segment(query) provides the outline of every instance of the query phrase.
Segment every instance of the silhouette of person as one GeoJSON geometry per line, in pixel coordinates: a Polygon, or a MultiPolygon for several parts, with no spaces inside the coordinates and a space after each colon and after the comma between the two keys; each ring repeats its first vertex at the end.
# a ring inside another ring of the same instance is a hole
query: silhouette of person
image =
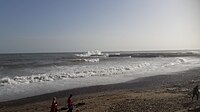
{"type": "Polygon", "coordinates": [[[199,93],[198,85],[193,88],[193,93],[192,100],[193,102],[193,99],[196,95],[198,101],[199,93]]]}
{"type": "Polygon", "coordinates": [[[54,97],[52,101],[51,107],[51,111],[49,112],[57,112],[57,104],[56,97],[54,97]]]}
{"type": "Polygon", "coordinates": [[[73,108],[73,103],[71,97],[72,99],[72,95],[71,93],[67,100],[68,110],[67,112],[72,112],[73,108]]]}

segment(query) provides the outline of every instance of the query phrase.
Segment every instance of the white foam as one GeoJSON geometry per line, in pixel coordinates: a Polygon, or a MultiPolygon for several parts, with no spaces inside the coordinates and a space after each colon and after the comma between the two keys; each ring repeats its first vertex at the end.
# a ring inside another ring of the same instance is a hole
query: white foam
{"type": "Polygon", "coordinates": [[[84,57],[97,56],[107,56],[107,54],[104,54],[100,51],[96,50],[94,51],[88,51],[87,53],[79,54],[74,54],[79,57],[84,57]]]}
{"type": "Polygon", "coordinates": [[[91,62],[99,62],[101,60],[98,58],[91,58],[83,59],[85,58],[81,59],[83,58],[79,59],[74,59],[74,61],[78,61],[91,62]]]}
{"type": "MultiPolygon", "coordinates": [[[[128,66],[121,65],[109,66],[111,65],[105,66],[83,66],[81,67],[77,66],[71,67],[61,66],[56,68],[60,70],[50,72],[45,74],[40,74],[29,76],[15,76],[14,78],[6,77],[0,79],[0,84],[1,86],[12,85],[24,84],[31,83],[43,82],[50,81],[60,80],[72,78],[81,78],[86,77],[97,76],[114,75],[128,72],[133,71],[136,69],[142,68],[143,67],[151,65],[147,63],[140,63],[142,64],[134,65],[126,65],[128,66]]],[[[93,59],[92,63],[94,61],[93,59]]]]}
{"type": "Polygon", "coordinates": [[[118,58],[113,61],[107,61],[96,63],[89,64],[85,65],[63,66],[53,66],[47,70],[50,70],[44,74],[34,74],[31,76],[25,76],[5,77],[0,79],[0,101],[16,99],[36,95],[42,94],[50,92],[54,92],[60,90],[69,89],[79,87],[89,86],[93,85],[106,84],[119,83],[125,81],[132,80],[141,77],[156,75],[164,74],[173,72],[177,72],[190,69],[196,67],[200,67],[200,59],[198,58],[187,57],[173,58],[158,58],[128,58],[118,59],[118,58]]]}
{"type": "MultiPolygon", "coordinates": [[[[86,65],[70,66],[57,66],[50,68],[51,71],[44,74],[34,74],[30,76],[16,76],[12,78],[10,77],[5,77],[0,79],[0,86],[12,85],[25,84],[51,81],[67,79],[72,78],[79,78],[95,76],[103,76],[116,75],[126,73],[134,72],[136,73],[140,71],[143,72],[147,71],[151,71],[152,72],[157,71],[162,68],[162,69],[166,69],[172,67],[180,65],[189,64],[189,65],[194,64],[195,61],[196,63],[196,60],[191,60],[184,58],[168,58],[170,59],[164,58],[157,58],[153,60],[149,61],[140,61],[136,62],[132,61],[127,58],[126,61],[122,61],[109,63],[103,63],[95,65],[90,65],[84,66],[86,65]]],[[[99,62],[99,58],[96,58],[92,59],[81,59],[87,62],[99,62]]]]}
{"type": "Polygon", "coordinates": [[[96,59],[84,59],[84,61],[89,62],[99,62],[99,58],[94,58],[96,59]]]}

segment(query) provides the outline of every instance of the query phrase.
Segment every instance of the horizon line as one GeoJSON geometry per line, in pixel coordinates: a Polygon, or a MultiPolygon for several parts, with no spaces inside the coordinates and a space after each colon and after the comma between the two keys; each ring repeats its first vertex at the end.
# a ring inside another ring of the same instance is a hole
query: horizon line
{"type": "Polygon", "coordinates": [[[200,50],[200,48],[195,48],[197,49],[159,49],[161,50],[157,49],[142,50],[106,50],[108,51],[104,50],[104,51],[99,50],[95,50],[81,51],[54,51],[56,52],[52,51],[40,52],[7,52],[3,53],[5,52],[1,53],[0,51],[0,55],[9,54],[47,54],[62,53],[84,53],[89,51],[93,51],[108,52],[142,52],[157,51],[190,51],[194,50],[196,51],[200,50]]]}

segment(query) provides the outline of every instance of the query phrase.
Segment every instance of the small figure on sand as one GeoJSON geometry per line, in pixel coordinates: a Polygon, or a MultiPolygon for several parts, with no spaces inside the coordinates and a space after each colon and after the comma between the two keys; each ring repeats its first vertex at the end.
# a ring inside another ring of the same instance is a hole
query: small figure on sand
{"type": "Polygon", "coordinates": [[[72,112],[73,108],[73,103],[71,97],[72,99],[72,95],[71,93],[67,100],[68,110],[67,112],[72,112]]]}
{"type": "Polygon", "coordinates": [[[57,112],[57,104],[56,97],[54,97],[52,101],[51,107],[51,111],[49,112],[57,112]]]}
{"type": "Polygon", "coordinates": [[[199,93],[198,85],[193,88],[193,93],[192,100],[193,102],[193,99],[196,95],[198,101],[199,93]]]}

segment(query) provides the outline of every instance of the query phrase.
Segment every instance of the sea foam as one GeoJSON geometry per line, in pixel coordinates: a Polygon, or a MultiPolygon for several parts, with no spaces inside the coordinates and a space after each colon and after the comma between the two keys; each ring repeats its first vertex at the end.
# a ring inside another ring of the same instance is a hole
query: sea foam
{"type": "Polygon", "coordinates": [[[140,77],[144,77],[157,75],[168,74],[172,72],[178,72],[190,69],[197,67],[200,67],[200,59],[196,57],[174,57],[166,58],[162,57],[152,58],[109,58],[108,56],[109,60],[89,63],[84,63],[76,65],[66,66],[52,66],[47,68],[43,67],[38,68],[44,70],[47,72],[37,74],[27,75],[21,75],[23,76],[18,75],[11,77],[4,77],[0,79],[0,101],[5,101],[22,98],[37,95],[69,89],[88,86],[100,85],[118,83],[132,80],[140,77]]]}
{"type": "Polygon", "coordinates": [[[81,54],[75,54],[76,56],[81,57],[85,57],[96,56],[94,57],[103,56],[108,56],[108,54],[105,54],[98,50],[94,50],[96,51],[89,51],[85,53],[81,54]]]}
{"type": "MultiPolygon", "coordinates": [[[[190,66],[193,64],[199,64],[198,60],[193,60],[185,58],[157,58],[153,60],[141,61],[135,62],[128,58],[123,62],[119,61],[120,62],[114,61],[116,62],[103,63],[92,65],[66,66],[57,66],[53,67],[51,71],[41,74],[35,74],[28,76],[24,76],[4,77],[0,79],[0,86],[12,85],[25,84],[41,82],[53,81],[58,80],[62,80],[74,78],[81,78],[95,76],[103,76],[122,75],[128,73],[149,72],[159,71],[161,68],[162,70],[169,69],[173,69],[174,66],[184,65],[188,65],[190,66]]],[[[99,62],[99,58],[94,58],[96,59],[83,59],[84,61],[91,62],[99,62]]]]}

